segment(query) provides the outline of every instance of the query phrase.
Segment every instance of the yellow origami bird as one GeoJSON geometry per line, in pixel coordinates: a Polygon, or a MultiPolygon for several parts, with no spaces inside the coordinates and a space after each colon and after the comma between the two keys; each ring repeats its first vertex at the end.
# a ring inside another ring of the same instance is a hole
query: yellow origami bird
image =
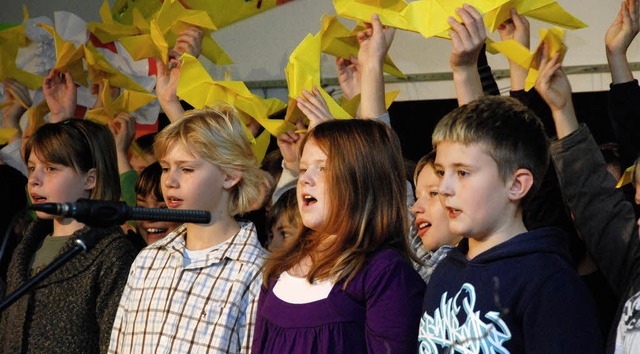
{"type": "Polygon", "coordinates": [[[43,24],[38,24],[53,36],[56,50],[56,62],[53,68],[61,72],[69,71],[71,74],[74,80],[83,86],[87,87],[88,85],[86,74],[83,67],[84,45],[81,45],[76,48],[72,42],[68,42],[62,39],[58,34],[55,29],[50,26],[43,24]]]}
{"type": "Polygon", "coordinates": [[[540,30],[540,43],[532,53],[525,47],[514,40],[508,40],[500,42],[489,42],[488,45],[491,49],[501,53],[520,66],[529,70],[525,83],[525,90],[528,91],[534,86],[538,73],[539,62],[543,47],[542,46],[544,43],[549,49],[549,55],[552,56],[559,52],[562,60],[567,50],[567,46],[563,43],[564,31],[559,28],[555,27],[553,28],[540,30]]]}
{"type": "MultiPolygon", "coordinates": [[[[357,34],[361,27],[357,26],[353,30],[349,31],[346,27],[337,20],[336,16],[328,16],[324,15],[321,30],[321,51],[334,56],[349,59],[352,54],[356,58],[358,54],[359,43],[357,38],[357,34]]],[[[392,75],[401,78],[407,78],[397,67],[393,62],[389,55],[387,55],[384,63],[383,70],[392,75]]]]}
{"type": "Polygon", "coordinates": [[[334,6],[338,15],[344,17],[362,21],[369,22],[373,14],[378,13],[383,25],[420,33],[426,38],[436,36],[448,38],[448,32],[451,28],[448,23],[448,17],[453,16],[456,20],[461,21],[455,10],[465,4],[473,6],[482,14],[496,9],[510,0],[419,0],[408,3],[403,0],[333,0],[334,6]]]}
{"type": "MultiPolygon", "coordinates": [[[[177,91],[177,96],[197,109],[202,109],[208,106],[214,106],[220,102],[225,102],[236,108],[245,124],[252,118],[262,125],[268,133],[277,136],[296,127],[282,120],[269,119],[268,117],[275,112],[284,109],[284,103],[276,99],[264,99],[251,93],[244,83],[240,81],[214,81],[209,75],[197,58],[184,53],[181,58],[182,64],[177,91]]],[[[248,132],[248,137],[251,142],[256,156],[264,156],[268,144],[264,145],[265,138],[255,138],[248,132]]]]}
{"type": "Polygon", "coordinates": [[[90,81],[93,83],[101,82],[103,79],[107,79],[113,86],[140,92],[148,92],[146,89],[129,77],[124,74],[119,70],[114,68],[96,48],[90,43],[84,47],[84,58],[85,56],[90,81]]]}
{"type": "Polygon", "coordinates": [[[103,107],[87,111],[86,118],[101,124],[106,124],[120,113],[124,112],[131,113],[153,101],[156,96],[148,93],[139,92],[128,90],[124,90],[114,101],[112,98],[110,92],[110,86],[109,81],[105,79],[104,82],[104,88],[101,94],[103,105],[103,107]]]}
{"type": "Polygon", "coordinates": [[[348,119],[353,117],[340,107],[337,103],[321,86],[320,76],[321,43],[320,33],[314,35],[308,34],[298,46],[291,54],[287,65],[285,71],[289,92],[289,101],[285,121],[295,124],[299,118],[306,118],[297,106],[296,99],[302,96],[302,91],[305,90],[311,93],[314,86],[318,89],[328,106],[332,116],[337,119],[348,119]]]}
{"type": "Polygon", "coordinates": [[[149,33],[136,36],[124,37],[118,39],[135,60],[152,57],[160,57],[166,65],[168,58],[169,47],[174,45],[178,34],[189,26],[196,26],[204,30],[201,54],[217,65],[226,65],[234,63],[220,46],[212,39],[210,32],[217,29],[207,13],[201,10],[188,10],[177,0],[166,0],[158,11],[149,22],[149,33]]]}
{"type": "Polygon", "coordinates": [[[515,8],[520,15],[526,16],[569,29],[577,29],[587,27],[587,25],[569,13],[554,0],[509,0],[508,2],[485,14],[484,18],[485,24],[491,33],[502,23],[510,18],[510,9],[515,8]]]}

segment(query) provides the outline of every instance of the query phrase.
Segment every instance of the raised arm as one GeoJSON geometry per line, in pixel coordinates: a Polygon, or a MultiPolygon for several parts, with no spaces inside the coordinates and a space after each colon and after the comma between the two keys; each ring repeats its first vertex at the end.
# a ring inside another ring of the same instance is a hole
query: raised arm
{"type": "Polygon", "coordinates": [[[622,191],[615,188],[616,181],[607,170],[605,161],[587,127],[578,125],[571,101],[571,89],[568,81],[561,69],[558,55],[549,59],[546,48],[541,59],[538,78],[534,87],[551,108],[559,139],[551,144],[551,154],[564,198],[574,218],[575,224],[590,253],[618,296],[627,296],[630,285],[633,292],[637,292],[639,283],[637,278],[640,273],[640,242],[638,238],[638,230],[632,205],[626,201],[622,191]]]}
{"type": "Polygon", "coordinates": [[[358,59],[361,70],[361,100],[359,117],[367,119],[376,118],[386,113],[384,80],[383,71],[383,65],[388,51],[393,41],[396,29],[383,27],[378,15],[374,14],[372,17],[371,24],[368,24],[366,29],[358,33],[358,40],[360,44],[358,59]]]}
{"type": "Polygon", "coordinates": [[[483,95],[483,90],[479,74],[477,70],[477,63],[480,52],[486,39],[486,31],[481,14],[471,6],[466,4],[461,8],[456,9],[456,13],[461,17],[462,23],[457,22],[453,17],[448,17],[448,22],[452,29],[450,33],[452,44],[452,50],[450,58],[450,64],[453,74],[453,79],[459,106],[463,105],[474,100],[483,95]]]}
{"type": "MultiPolygon", "coordinates": [[[[513,40],[528,49],[530,48],[530,26],[528,21],[525,17],[518,14],[515,8],[510,9],[510,19],[507,20],[498,27],[499,34],[502,41],[509,40],[513,40]]],[[[525,86],[525,81],[528,74],[528,70],[524,68],[511,60],[509,60],[509,66],[511,87],[511,91],[515,91],[524,90],[525,86]]]]}
{"type": "Polygon", "coordinates": [[[630,69],[626,54],[629,46],[640,30],[640,7],[639,0],[627,0],[622,3],[618,14],[605,35],[605,45],[607,58],[611,74],[613,84],[617,84],[631,81],[634,79],[630,69]]]}
{"type": "Polygon", "coordinates": [[[549,57],[548,47],[545,46],[540,61],[538,77],[534,87],[550,108],[556,128],[558,139],[561,139],[569,135],[578,129],[578,122],[575,113],[572,101],[572,92],[570,84],[567,77],[561,69],[560,54],[556,53],[553,57],[549,57]]]}
{"type": "Polygon", "coordinates": [[[156,59],[157,70],[156,93],[157,98],[163,111],[172,123],[181,118],[184,111],[177,96],[177,87],[180,74],[181,64],[180,60],[172,59],[169,61],[167,67],[160,59],[156,59]]]}

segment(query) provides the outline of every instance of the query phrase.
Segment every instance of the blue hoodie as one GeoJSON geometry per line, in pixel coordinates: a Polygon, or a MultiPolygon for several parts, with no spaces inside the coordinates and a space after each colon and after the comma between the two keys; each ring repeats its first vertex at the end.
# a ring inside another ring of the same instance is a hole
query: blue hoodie
{"type": "Polygon", "coordinates": [[[593,301],[590,294],[571,264],[563,232],[556,228],[542,228],[521,234],[482,253],[471,260],[467,260],[468,240],[464,239],[457,248],[453,249],[434,271],[426,291],[422,318],[419,331],[420,353],[448,352],[483,353],[603,353],[603,344],[593,301]]]}

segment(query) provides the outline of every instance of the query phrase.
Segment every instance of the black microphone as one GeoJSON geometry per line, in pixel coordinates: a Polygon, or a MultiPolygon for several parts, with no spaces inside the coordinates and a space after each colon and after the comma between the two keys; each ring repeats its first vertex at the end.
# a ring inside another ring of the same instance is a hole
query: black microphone
{"type": "Polygon", "coordinates": [[[64,216],[73,218],[87,225],[95,227],[107,227],[121,224],[128,220],[139,220],[162,221],[197,223],[206,223],[210,222],[211,216],[208,211],[194,210],[186,210],[130,207],[125,202],[80,199],[74,203],[49,203],[35,204],[29,207],[30,209],[43,212],[48,214],[64,216]]]}

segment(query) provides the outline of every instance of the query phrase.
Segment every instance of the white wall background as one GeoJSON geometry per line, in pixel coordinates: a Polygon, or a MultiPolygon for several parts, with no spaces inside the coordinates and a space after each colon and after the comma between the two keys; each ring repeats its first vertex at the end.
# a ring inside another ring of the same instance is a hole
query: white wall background
{"type": "MultiPolygon", "coordinates": [[[[211,76],[220,79],[226,70],[230,70],[233,79],[246,81],[250,86],[278,86],[284,79],[284,68],[292,51],[307,33],[316,33],[320,26],[320,18],[323,13],[336,14],[331,0],[296,0],[290,3],[234,24],[214,33],[214,37],[236,63],[228,68],[209,65],[211,76]]],[[[565,41],[569,48],[564,65],[569,68],[577,66],[601,66],[606,64],[603,39],[606,31],[619,10],[620,0],[557,0],[565,9],[589,25],[586,29],[566,32],[565,41]]],[[[407,74],[436,73],[449,72],[448,60],[451,44],[445,40],[435,38],[425,39],[418,34],[399,31],[390,53],[397,66],[407,74]]],[[[62,10],[73,12],[87,21],[98,21],[102,0],[0,0],[2,4],[0,14],[0,23],[19,23],[22,18],[22,5],[26,4],[31,16],[53,16],[53,11],[62,10]]],[[[388,89],[401,89],[399,100],[410,100],[455,97],[451,81],[420,81],[388,84],[388,89]]],[[[570,78],[575,92],[608,90],[609,75],[607,71],[587,74],[571,74],[570,78]]],[[[336,74],[333,57],[323,57],[322,78],[334,78],[336,74]]],[[[265,96],[282,98],[286,96],[286,88],[254,89],[265,96]]],[[[505,57],[489,55],[489,63],[494,70],[508,69],[505,57]]],[[[530,19],[532,26],[532,47],[537,45],[538,28],[550,26],[530,19]]],[[[638,39],[629,50],[629,60],[634,63],[640,57],[640,44],[638,39]]],[[[502,90],[508,90],[509,81],[502,79],[497,82],[502,90]]],[[[344,25],[352,26],[353,22],[344,19],[344,25]]],[[[492,37],[499,38],[495,32],[492,37]]]]}

